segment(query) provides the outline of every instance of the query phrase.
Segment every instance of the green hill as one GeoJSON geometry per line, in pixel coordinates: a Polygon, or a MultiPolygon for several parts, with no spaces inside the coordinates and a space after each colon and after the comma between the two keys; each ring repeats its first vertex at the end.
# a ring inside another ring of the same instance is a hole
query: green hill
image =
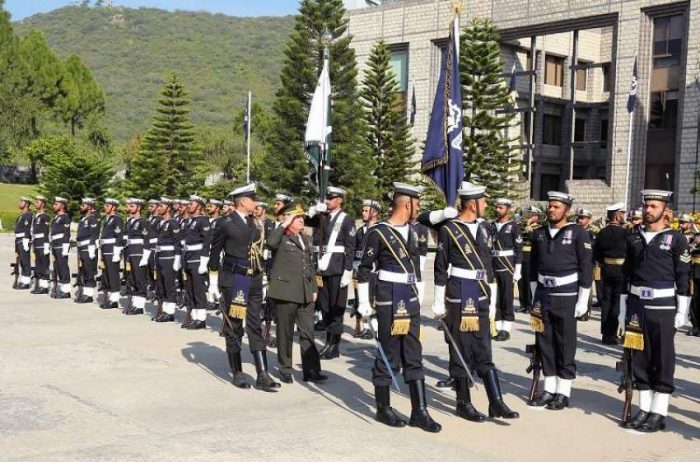
{"type": "Polygon", "coordinates": [[[107,94],[107,123],[117,141],[123,141],[147,128],[154,103],[164,77],[170,71],[180,75],[192,99],[192,119],[197,127],[231,127],[235,115],[244,107],[247,91],[252,91],[254,100],[266,106],[271,102],[278,85],[284,46],[293,25],[293,17],[273,17],[241,18],[203,12],[171,12],[148,8],[133,9],[117,7],[92,8],[71,6],[32,16],[14,24],[17,34],[22,35],[34,28],[42,31],[61,58],[75,52],[89,66],[107,94]]]}

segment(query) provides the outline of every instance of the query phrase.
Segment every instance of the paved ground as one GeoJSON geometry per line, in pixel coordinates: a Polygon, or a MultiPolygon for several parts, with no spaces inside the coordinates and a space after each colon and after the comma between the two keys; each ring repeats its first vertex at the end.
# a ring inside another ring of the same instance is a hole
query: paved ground
{"type": "MultiPolygon", "coordinates": [[[[668,431],[648,436],[620,430],[616,425],[622,402],[616,391],[618,375],[613,369],[620,350],[598,344],[598,321],[580,323],[578,359],[580,376],[574,383],[571,408],[561,412],[531,410],[524,404],[529,382],[524,345],[533,340],[524,315],[519,315],[511,342],[494,344],[494,359],[501,370],[506,401],[522,415],[520,420],[474,424],[452,416],[453,394],[434,389],[435,380],[445,373],[446,347],[432,321],[425,317],[424,346],[432,414],[444,427],[436,436],[413,428],[391,429],[373,421],[374,404],[370,379],[373,350],[371,341],[344,340],[341,359],[323,363],[331,380],[321,387],[299,381],[272,394],[252,390],[242,391],[232,388],[223,343],[216,331],[219,321],[210,316],[211,330],[190,332],[180,329],[178,324],[156,325],[146,317],[125,317],[117,310],[108,311],[13,290],[6,270],[0,276],[0,435],[0,460],[186,460],[190,461],[305,460],[428,460],[523,461],[565,456],[567,461],[616,460],[697,461],[700,435],[700,339],[678,335],[677,390],[671,402],[668,431]]],[[[0,235],[0,263],[11,259],[11,236],[0,235]]],[[[394,406],[403,414],[410,412],[410,402],[405,394],[392,396],[394,406]]],[[[481,386],[473,392],[478,409],[486,410],[486,394],[481,386]]],[[[244,356],[246,373],[254,373],[248,352],[244,356]]],[[[277,364],[272,351],[270,365],[277,364]]]]}

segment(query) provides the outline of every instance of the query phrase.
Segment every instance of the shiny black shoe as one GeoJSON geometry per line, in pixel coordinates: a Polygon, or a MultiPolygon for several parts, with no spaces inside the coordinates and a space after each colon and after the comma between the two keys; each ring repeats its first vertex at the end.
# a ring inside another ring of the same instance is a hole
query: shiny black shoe
{"type": "Polygon", "coordinates": [[[436,383],[436,387],[439,388],[450,388],[455,389],[456,385],[454,378],[450,377],[448,377],[448,378],[444,380],[440,380],[436,383]]]}
{"type": "Polygon", "coordinates": [[[525,306],[523,307],[521,307],[516,310],[514,310],[518,313],[529,313],[530,309],[529,307],[525,306]]]}
{"type": "Polygon", "coordinates": [[[118,308],[118,303],[116,302],[110,302],[103,304],[99,307],[102,309],[114,309],[118,308]]]}
{"type": "Polygon", "coordinates": [[[37,285],[29,292],[32,294],[48,294],[48,288],[42,288],[37,285]]]}
{"type": "Polygon", "coordinates": [[[340,356],[339,349],[339,345],[341,336],[338,334],[331,334],[330,343],[329,347],[320,355],[320,359],[325,360],[329,360],[337,358],[340,356]]]}
{"type": "Polygon", "coordinates": [[[561,394],[557,393],[551,401],[546,405],[546,409],[551,410],[562,410],[569,406],[569,398],[561,394]]]}
{"type": "MultiPolygon", "coordinates": [[[[700,336],[700,329],[696,327],[693,327],[687,331],[686,335],[689,336],[700,336]]],[[[34,293],[33,290],[32,293],[34,293]]]]}
{"type": "Polygon", "coordinates": [[[232,378],[232,384],[236,387],[240,389],[250,389],[251,385],[250,384],[245,376],[242,371],[242,365],[241,356],[239,351],[233,351],[227,348],[227,354],[229,362],[233,377],[232,378]]]}
{"type": "Polygon", "coordinates": [[[292,384],[294,382],[293,377],[291,373],[280,373],[280,378],[281,382],[288,384],[292,384]]]}
{"type": "Polygon", "coordinates": [[[311,371],[309,372],[304,374],[303,377],[303,381],[306,382],[312,382],[314,383],[326,381],[329,378],[325,375],[320,373],[320,371],[311,371]]]}
{"type": "Polygon", "coordinates": [[[633,429],[635,430],[649,417],[650,413],[645,411],[639,410],[636,414],[626,421],[621,423],[621,426],[626,429],[633,429]]]}
{"type": "Polygon", "coordinates": [[[484,378],[486,390],[489,401],[488,416],[492,418],[514,419],[519,418],[519,414],[508,407],[503,400],[499,379],[496,369],[491,369],[484,378]]]}
{"type": "Polygon", "coordinates": [[[645,421],[638,426],[636,430],[641,432],[648,433],[652,433],[657,432],[661,430],[665,430],[665,417],[661,415],[651,412],[645,421]]]}
{"type": "Polygon", "coordinates": [[[509,339],[510,338],[510,334],[508,332],[504,331],[499,331],[497,335],[494,338],[495,341],[505,341],[509,339]]]}
{"type": "Polygon", "coordinates": [[[19,283],[15,288],[18,290],[26,290],[30,289],[30,284],[23,284],[19,283]]]}
{"type": "Polygon", "coordinates": [[[427,432],[434,433],[440,432],[442,428],[440,424],[433,420],[427,409],[427,403],[425,391],[425,383],[423,379],[409,382],[411,400],[412,404],[412,410],[409,421],[409,425],[413,427],[417,427],[427,432]]]}
{"type": "Polygon", "coordinates": [[[471,398],[468,384],[468,380],[465,376],[455,379],[456,401],[455,415],[464,419],[474,422],[485,422],[486,416],[478,411],[471,402],[471,398]]]}
{"type": "Polygon", "coordinates": [[[144,309],[140,308],[130,308],[132,309],[125,310],[124,313],[126,315],[140,315],[144,313],[144,309]]]}
{"type": "Polygon", "coordinates": [[[256,381],[254,385],[255,389],[271,392],[276,392],[281,386],[279,383],[274,381],[267,371],[266,351],[256,351],[253,353],[257,375],[256,381]]]}
{"type": "Polygon", "coordinates": [[[154,319],[155,322],[173,322],[176,320],[175,319],[174,315],[165,313],[164,312],[154,319]]]}
{"type": "Polygon", "coordinates": [[[93,303],[94,301],[93,297],[87,296],[83,294],[81,296],[77,297],[74,301],[75,303],[82,304],[93,303]]]}
{"type": "Polygon", "coordinates": [[[247,380],[245,376],[242,372],[233,372],[232,384],[238,388],[243,389],[250,389],[251,387],[250,383],[247,380]]]}
{"type": "Polygon", "coordinates": [[[589,309],[586,313],[581,316],[576,318],[579,321],[583,322],[587,322],[590,318],[590,314],[591,310],[589,309]]]}
{"type": "Polygon", "coordinates": [[[535,396],[532,400],[528,400],[527,405],[534,407],[543,407],[545,406],[554,399],[555,395],[546,391],[544,391],[535,396]]]}
{"type": "Polygon", "coordinates": [[[71,294],[67,292],[63,292],[59,291],[55,294],[57,295],[53,298],[60,299],[69,299],[71,298],[71,294]]]}
{"type": "Polygon", "coordinates": [[[194,321],[190,319],[189,320],[185,320],[181,325],[180,328],[185,329],[189,329],[189,327],[194,321]]]}
{"type": "Polygon", "coordinates": [[[206,325],[205,321],[198,320],[200,321],[193,321],[188,324],[186,328],[186,329],[190,330],[194,330],[205,329],[206,325]]]}

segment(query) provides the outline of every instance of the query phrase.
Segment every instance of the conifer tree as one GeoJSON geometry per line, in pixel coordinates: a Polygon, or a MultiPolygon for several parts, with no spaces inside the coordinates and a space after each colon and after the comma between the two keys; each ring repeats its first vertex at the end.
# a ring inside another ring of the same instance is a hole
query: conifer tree
{"type": "Polygon", "coordinates": [[[92,73],[77,55],[70,55],[63,64],[62,77],[60,84],[60,93],[57,99],[56,109],[59,116],[70,128],[71,136],[75,136],[76,128],[81,128],[88,116],[104,112],[105,100],[104,92],[94,78],[92,73]]]}

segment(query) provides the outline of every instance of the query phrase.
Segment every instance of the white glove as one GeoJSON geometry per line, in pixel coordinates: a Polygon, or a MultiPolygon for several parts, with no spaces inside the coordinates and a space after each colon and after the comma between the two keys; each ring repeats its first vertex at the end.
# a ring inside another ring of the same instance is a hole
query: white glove
{"type": "Polygon", "coordinates": [[[378,337],[378,322],[376,318],[371,318],[369,322],[373,331],[376,333],[377,337],[378,337]]]}
{"type": "Polygon", "coordinates": [[[269,283],[269,281],[267,275],[263,275],[262,279],[262,283],[263,287],[267,286],[269,283]]]}
{"type": "Polygon", "coordinates": [[[514,282],[518,282],[521,279],[522,275],[521,273],[522,269],[522,264],[519,264],[519,263],[515,265],[514,273],[513,274],[513,278],[514,282]]]}
{"type": "Polygon", "coordinates": [[[44,243],[43,246],[44,255],[49,255],[50,253],[50,244],[48,243],[44,243]]]}
{"type": "Polygon", "coordinates": [[[200,274],[204,274],[207,272],[208,268],[209,257],[207,257],[201,256],[199,265],[198,269],[198,273],[200,274]]]}
{"type": "Polygon", "coordinates": [[[674,325],[675,328],[678,329],[684,326],[688,321],[688,313],[690,301],[690,297],[688,296],[676,295],[677,305],[677,311],[675,316],[674,325]]]}
{"type": "Polygon", "coordinates": [[[29,251],[29,247],[30,241],[28,238],[24,238],[23,240],[22,238],[22,246],[24,250],[25,251],[29,251]]]}
{"type": "Polygon", "coordinates": [[[218,272],[214,271],[213,271],[209,273],[209,286],[208,290],[216,299],[220,298],[220,294],[218,280],[218,272]]]}
{"type": "Polygon", "coordinates": [[[113,263],[117,263],[120,262],[122,248],[120,247],[115,246],[114,248],[113,246],[113,252],[112,261],[113,263]]]}
{"type": "Polygon", "coordinates": [[[434,297],[432,309],[435,318],[443,317],[446,313],[445,300],[445,293],[446,287],[437,285],[434,288],[434,297]]]}
{"type": "Polygon", "coordinates": [[[628,294],[621,294],[619,300],[619,313],[618,317],[619,329],[621,335],[624,335],[625,329],[626,316],[627,308],[627,304],[628,294]]]}
{"type": "Polygon", "coordinates": [[[62,256],[68,256],[70,247],[70,245],[69,243],[65,243],[63,244],[62,245],[62,256]]]}
{"type": "Polygon", "coordinates": [[[369,287],[368,283],[361,283],[357,285],[358,297],[358,307],[357,312],[364,318],[370,318],[374,314],[374,310],[370,304],[369,299],[369,287]]]}
{"type": "Polygon", "coordinates": [[[152,251],[144,249],[143,252],[141,260],[139,262],[139,267],[143,267],[147,265],[152,251]]]}
{"type": "Polygon", "coordinates": [[[488,284],[490,289],[489,306],[489,318],[494,320],[496,313],[497,290],[497,283],[496,282],[488,284]]]}
{"type": "Polygon", "coordinates": [[[89,260],[90,259],[94,259],[96,255],[96,246],[94,245],[88,245],[88,250],[87,248],[89,260]]]}
{"type": "Polygon", "coordinates": [[[424,273],[427,257],[422,255],[421,255],[419,258],[419,267],[422,275],[423,271],[424,273]]]}
{"type": "Polygon", "coordinates": [[[531,305],[535,306],[534,305],[534,303],[537,287],[538,284],[537,281],[532,281],[528,284],[530,284],[531,294],[532,299],[531,300],[531,305]]]}
{"type": "Polygon", "coordinates": [[[179,271],[181,268],[181,256],[179,255],[175,255],[173,261],[173,270],[175,271],[179,271]]]}
{"type": "Polygon", "coordinates": [[[577,301],[575,307],[575,317],[579,317],[584,315],[588,310],[588,305],[591,288],[584,288],[580,287],[578,292],[578,296],[577,301]]]}
{"type": "Polygon", "coordinates": [[[433,211],[429,213],[429,220],[431,224],[437,224],[443,221],[454,218],[458,215],[458,211],[453,207],[446,207],[445,209],[433,211]]]}
{"type": "Polygon", "coordinates": [[[423,281],[419,281],[415,283],[417,291],[417,299],[418,297],[419,306],[423,304],[424,299],[425,287],[425,282],[423,281]]]}
{"type": "Polygon", "coordinates": [[[348,286],[352,280],[352,270],[345,270],[341,278],[340,285],[341,288],[344,288],[348,286]]]}

